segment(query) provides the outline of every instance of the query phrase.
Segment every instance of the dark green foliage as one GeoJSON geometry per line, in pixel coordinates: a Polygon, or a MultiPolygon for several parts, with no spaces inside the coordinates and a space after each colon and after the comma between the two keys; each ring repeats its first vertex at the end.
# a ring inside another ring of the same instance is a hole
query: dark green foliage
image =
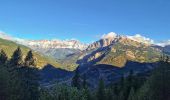
{"type": "Polygon", "coordinates": [[[106,96],[105,100],[113,100],[114,96],[114,95],[111,89],[109,89],[106,91],[106,95],[105,98],[106,96]]]}
{"type": "Polygon", "coordinates": [[[85,74],[83,77],[83,87],[84,89],[87,88],[87,79],[85,74]]]}
{"type": "Polygon", "coordinates": [[[86,87],[85,90],[84,88],[82,93],[84,97],[84,100],[93,100],[93,98],[89,89],[86,87]]]}
{"type": "Polygon", "coordinates": [[[0,64],[5,64],[6,63],[8,58],[5,52],[3,51],[5,50],[1,50],[0,55],[0,64]]]}
{"type": "Polygon", "coordinates": [[[77,88],[78,89],[82,88],[81,87],[81,83],[79,70],[78,67],[75,71],[75,74],[72,79],[72,86],[77,88]]]}
{"type": "Polygon", "coordinates": [[[36,73],[38,73],[36,68],[28,67],[24,66],[26,67],[22,67],[18,70],[20,70],[21,87],[23,88],[22,91],[22,96],[24,100],[38,100],[39,96],[39,85],[38,81],[39,75],[36,73]]]}
{"type": "Polygon", "coordinates": [[[39,85],[38,80],[39,78],[38,71],[35,67],[35,63],[36,63],[33,56],[32,51],[29,51],[25,59],[25,66],[21,67],[19,70],[20,77],[21,81],[21,85],[24,89],[22,90],[23,96],[22,94],[24,100],[25,97],[25,100],[38,100],[39,96],[39,85]]]}
{"type": "Polygon", "coordinates": [[[89,92],[89,89],[84,85],[86,82],[86,78],[83,79],[83,87],[86,87],[82,89],[80,89],[67,87],[67,86],[63,89],[56,89],[56,91],[51,93],[53,93],[54,96],[52,97],[57,99],[56,100],[100,100],[170,100],[170,86],[169,88],[170,81],[169,83],[170,75],[170,66],[168,62],[167,58],[166,59],[160,63],[160,67],[156,68],[153,72],[151,76],[151,77],[148,78],[148,76],[141,76],[137,74],[136,73],[135,75],[133,71],[130,71],[128,76],[122,76],[122,78],[118,82],[113,84],[113,85],[106,87],[102,79],[100,81],[97,90],[93,90],[89,92]],[[95,94],[97,95],[92,95],[95,94]]]}
{"type": "Polygon", "coordinates": [[[105,87],[103,79],[100,79],[97,92],[97,99],[100,100],[105,100],[106,99],[105,96],[105,87]]]}
{"type": "Polygon", "coordinates": [[[23,87],[22,89],[21,83],[22,83],[20,78],[21,74],[20,73],[20,69],[23,65],[23,59],[22,61],[23,57],[22,52],[19,46],[14,52],[10,60],[8,65],[8,69],[10,77],[10,90],[11,88],[10,95],[11,93],[10,98],[10,100],[22,100],[22,93],[23,87]]]}
{"type": "Polygon", "coordinates": [[[9,96],[10,91],[10,87],[9,89],[10,84],[8,83],[10,83],[9,80],[10,80],[9,76],[10,78],[9,73],[7,69],[7,66],[3,65],[0,65],[0,100],[9,100],[9,98],[10,94],[9,96]]]}
{"type": "Polygon", "coordinates": [[[39,100],[54,100],[53,96],[49,93],[49,90],[43,88],[43,89],[40,90],[40,96],[39,100]]]}
{"type": "Polygon", "coordinates": [[[85,74],[81,83],[80,73],[78,69],[78,67],[75,71],[75,75],[73,76],[71,84],[73,87],[62,85],[56,84],[58,85],[45,89],[47,88],[40,88],[39,83],[39,76],[37,71],[39,71],[35,68],[36,64],[36,61],[31,51],[30,50],[26,56],[24,61],[22,60],[23,58],[22,53],[20,48],[17,48],[9,62],[4,50],[1,50],[0,55],[0,100],[170,100],[170,86],[169,88],[170,80],[170,68],[169,57],[162,57],[159,66],[153,71],[151,76],[148,78],[149,77],[144,77],[144,78],[139,76],[132,71],[130,71],[128,75],[122,75],[122,78],[118,82],[113,84],[110,86],[105,86],[104,82],[101,78],[100,80],[97,89],[92,89],[87,86],[89,85],[87,82],[85,74]]]}
{"type": "Polygon", "coordinates": [[[6,55],[3,50],[1,51],[0,56],[1,61],[0,72],[0,100],[38,100],[39,98],[39,85],[38,80],[37,69],[33,68],[35,62],[32,60],[33,58],[32,52],[29,52],[27,56],[25,61],[27,62],[31,62],[26,66],[24,66],[23,58],[21,49],[18,47],[11,58],[11,59],[8,64],[7,61],[8,63],[6,55]]]}
{"type": "Polygon", "coordinates": [[[128,98],[128,100],[134,100],[135,96],[135,93],[134,88],[131,88],[128,98]]]}
{"type": "Polygon", "coordinates": [[[141,88],[137,93],[136,95],[136,99],[139,100],[170,100],[170,88],[169,86],[170,82],[169,78],[170,80],[170,67],[169,58],[167,57],[162,57],[160,63],[160,64],[153,72],[151,76],[147,81],[141,88]]]}
{"type": "Polygon", "coordinates": [[[21,66],[23,63],[23,59],[22,61],[23,57],[22,52],[19,46],[14,52],[11,58],[10,63],[12,66],[21,66]]]}
{"type": "Polygon", "coordinates": [[[29,51],[25,59],[25,66],[34,67],[36,67],[36,62],[33,56],[33,55],[32,51],[29,51]]]}

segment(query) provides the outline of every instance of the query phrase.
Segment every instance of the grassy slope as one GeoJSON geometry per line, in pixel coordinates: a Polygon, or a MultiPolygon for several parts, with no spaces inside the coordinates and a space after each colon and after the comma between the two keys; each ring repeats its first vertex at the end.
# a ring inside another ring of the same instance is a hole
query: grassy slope
{"type": "Polygon", "coordinates": [[[154,49],[150,47],[140,47],[130,46],[121,44],[117,44],[111,47],[117,50],[115,51],[117,52],[111,52],[111,51],[99,62],[97,63],[102,64],[107,64],[116,66],[120,67],[124,66],[127,60],[139,62],[145,62],[149,63],[158,61],[160,56],[160,52],[159,52],[154,49]],[[126,52],[128,51],[132,52],[132,53],[135,58],[131,57],[132,56],[127,56],[126,52]]]}
{"type": "MultiPolygon", "coordinates": [[[[11,57],[13,53],[16,49],[19,45],[20,46],[23,53],[24,58],[25,57],[27,53],[30,49],[28,47],[14,43],[14,42],[6,40],[0,38],[0,49],[3,49],[5,51],[9,58],[11,57]]],[[[43,55],[37,52],[33,52],[35,57],[37,60],[37,67],[40,68],[41,68],[47,64],[50,64],[56,67],[58,67],[63,68],[61,67],[62,65],[61,64],[57,62],[53,59],[43,55]]]]}

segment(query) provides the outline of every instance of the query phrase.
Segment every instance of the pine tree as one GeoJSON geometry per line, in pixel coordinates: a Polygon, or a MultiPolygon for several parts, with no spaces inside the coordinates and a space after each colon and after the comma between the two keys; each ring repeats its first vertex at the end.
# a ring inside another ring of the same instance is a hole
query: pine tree
{"type": "Polygon", "coordinates": [[[83,93],[82,93],[84,100],[93,100],[90,92],[88,88],[89,87],[85,87],[83,90],[83,93]]]}
{"type": "Polygon", "coordinates": [[[120,81],[119,89],[120,91],[124,89],[125,85],[125,80],[124,75],[122,75],[120,81]]]}
{"type": "Polygon", "coordinates": [[[22,58],[23,60],[22,56],[23,58],[22,52],[19,46],[14,52],[11,58],[10,62],[11,66],[15,66],[19,67],[20,66],[21,67],[23,63],[23,62],[22,58]]]}
{"type": "Polygon", "coordinates": [[[21,85],[22,81],[21,83],[21,79],[20,76],[22,76],[19,70],[20,70],[20,69],[23,65],[23,63],[22,58],[23,58],[21,49],[20,48],[19,46],[14,52],[11,58],[9,63],[10,63],[8,67],[8,70],[10,74],[10,87],[8,88],[11,88],[10,95],[11,93],[10,98],[10,100],[22,100],[22,93],[23,87],[21,85]]]}
{"type": "Polygon", "coordinates": [[[33,54],[31,50],[30,50],[27,55],[25,59],[25,64],[23,65],[31,67],[36,67],[36,62],[33,56],[33,54]]]}
{"type": "Polygon", "coordinates": [[[8,58],[5,52],[3,51],[5,50],[1,50],[0,55],[0,64],[5,64],[6,63],[8,58]]]}
{"type": "MultiPolygon", "coordinates": [[[[151,94],[151,98],[155,100],[169,100],[170,98],[170,94],[169,96],[170,92],[170,88],[169,86],[170,82],[169,78],[170,80],[170,64],[167,62],[161,62],[160,66],[155,70],[149,81],[150,90],[151,94]]],[[[166,61],[168,61],[167,58],[166,61]]]]}
{"type": "Polygon", "coordinates": [[[120,92],[118,88],[118,84],[116,83],[117,84],[113,84],[112,90],[113,94],[113,100],[117,100],[119,95],[119,91],[120,92]]]}
{"type": "Polygon", "coordinates": [[[100,79],[97,92],[97,100],[105,100],[106,99],[105,96],[105,87],[103,79],[100,79]]]}
{"type": "Polygon", "coordinates": [[[134,88],[131,88],[129,95],[128,100],[136,100],[134,99],[135,97],[135,93],[134,88]]]}
{"type": "Polygon", "coordinates": [[[0,56],[0,100],[8,100],[9,98],[9,92],[10,90],[8,86],[9,86],[9,82],[10,78],[9,79],[9,74],[6,64],[8,58],[7,57],[6,53],[2,50],[1,49],[0,56]]]}
{"type": "Polygon", "coordinates": [[[39,76],[36,68],[34,67],[36,62],[35,61],[33,56],[32,51],[29,51],[25,59],[25,64],[24,64],[25,66],[20,68],[21,77],[20,77],[22,81],[22,86],[24,89],[22,95],[23,93],[23,99],[26,100],[38,100],[39,96],[39,84],[38,82],[39,76]]]}
{"type": "Polygon", "coordinates": [[[113,100],[114,96],[114,95],[111,89],[107,89],[106,96],[106,100],[113,100]]]}
{"type": "Polygon", "coordinates": [[[7,71],[7,66],[5,65],[0,65],[0,100],[9,100],[10,92],[11,88],[8,86],[10,86],[9,82],[10,84],[9,79],[10,81],[10,76],[8,70],[7,71]]]}
{"type": "Polygon", "coordinates": [[[137,92],[138,98],[136,99],[141,100],[170,100],[170,88],[169,86],[170,82],[169,78],[170,80],[170,66],[169,59],[167,56],[166,60],[164,56],[160,62],[159,68],[158,66],[153,72],[151,76],[138,92],[138,94],[137,92]]]}
{"type": "MultiPolygon", "coordinates": [[[[120,84],[118,90],[117,88],[118,92],[118,95],[117,96],[118,100],[125,100],[125,91],[126,87],[124,75],[122,75],[120,80],[120,84]]],[[[116,93],[116,92],[115,91],[115,93],[116,93]]]]}
{"type": "Polygon", "coordinates": [[[40,96],[39,100],[56,100],[52,98],[54,97],[50,94],[48,89],[41,89],[40,92],[40,96]]]}
{"type": "Polygon", "coordinates": [[[80,78],[79,70],[78,67],[75,71],[75,74],[73,78],[72,79],[72,86],[77,88],[78,89],[82,88],[81,87],[81,83],[80,78]]]}
{"type": "Polygon", "coordinates": [[[149,91],[149,85],[147,81],[137,92],[134,100],[150,100],[149,97],[151,95],[147,95],[150,94],[149,91]]]}

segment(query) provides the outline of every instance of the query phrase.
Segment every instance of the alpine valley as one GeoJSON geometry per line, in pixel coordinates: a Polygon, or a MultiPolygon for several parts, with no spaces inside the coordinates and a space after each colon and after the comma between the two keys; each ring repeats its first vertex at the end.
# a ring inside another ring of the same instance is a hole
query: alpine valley
{"type": "Polygon", "coordinates": [[[155,43],[150,39],[142,36],[138,34],[134,36],[130,36],[118,35],[112,32],[104,35],[98,40],[92,43],[88,44],[82,43],[77,40],[28,40],[10,37],[3,33],[1,33],[0,48],[5,50],[9,57],[11,56],[13,51],[19,46],[22,49],[24,56],[29,49],[32,49],[34,55],[37,59],[37,66],[42,77],[42,82],[41,80],[42,85],[46,86],[50,86],[56,83],[62,84],[66,84],[70,85],[75,70],[78,69],[80,70],[80,76],[83,80],[83,76],[86,76],[88,85],[94,88],[96,88],[100,78],[102,77],[106,84],[109,84],[116,81],[121,78],[122,75],[127,75],[130,70],[133,70],[135,74],[143,74],[147,75],[150,71],[156,67],[160,58],[162,54],[170,55],[170,46],[168,43],[163,45],[163,47],[161,43],[155,43]]]}

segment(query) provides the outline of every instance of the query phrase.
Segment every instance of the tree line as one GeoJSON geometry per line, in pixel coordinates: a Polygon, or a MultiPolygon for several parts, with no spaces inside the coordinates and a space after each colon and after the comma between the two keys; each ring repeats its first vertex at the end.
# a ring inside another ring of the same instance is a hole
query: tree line
{"type": "Polygon", "coordinates": [[[4,50],[1,50],[0,53],[0,100],[38,100],[39,98],[39,76],[37,72],[38,71],[36,68],[36,60],[34,59],[32,51],[30,50],[26,56],[24,60],[22,52],[19,46],[14,52],[10,59],[7,56],[4,50]]]}
{"type": "Polygon", "coordinates": [[[18,47],[9,59],[6,54],[2,49],[0,52],[0,100],[170,100],[170,65],[168,57],[162,57],[159,62],[158,66],[150,73],[152,74],[148,76],[137,74],[136,75],[132,69],[127,76],[122,75],[122,77],[118,81],[106,86],[102,78],[100,80],[98,84],[96,89],[89,88],[86,76],[81,76],[78,67],[75,71],[75,74],[72,79],[70,86],[62,84],[57,84],[52,87],[41,87],[39,82],[40,76],[36,67],[36,61],[31,50],[27,54],[24,58],[20,48],[18,47]]]}
{"type": "Polygon", "coordinates": [[[80,74],[78,68],[76,69],[75,74],[73,78],[71,83],[72,87],[64,85],[57,85],[52,88],[43,91],[42,94],[44,94],[41,99],[44,100],[170,100],[170,68],[169,57],[164,57],[160,59],[160,60],[157,67],[152,72],[148,72],[149,74],[150,75],[145,75],[148,73],[139,74],[135,74],[132,69],[127,76],[122,75],[122,78],[117,82],[113,83],[108,86],[106,86],[102,78],[100,80],[97,89],[93,89],[89,88],[85,76],[81,80],[80,74]]]}

